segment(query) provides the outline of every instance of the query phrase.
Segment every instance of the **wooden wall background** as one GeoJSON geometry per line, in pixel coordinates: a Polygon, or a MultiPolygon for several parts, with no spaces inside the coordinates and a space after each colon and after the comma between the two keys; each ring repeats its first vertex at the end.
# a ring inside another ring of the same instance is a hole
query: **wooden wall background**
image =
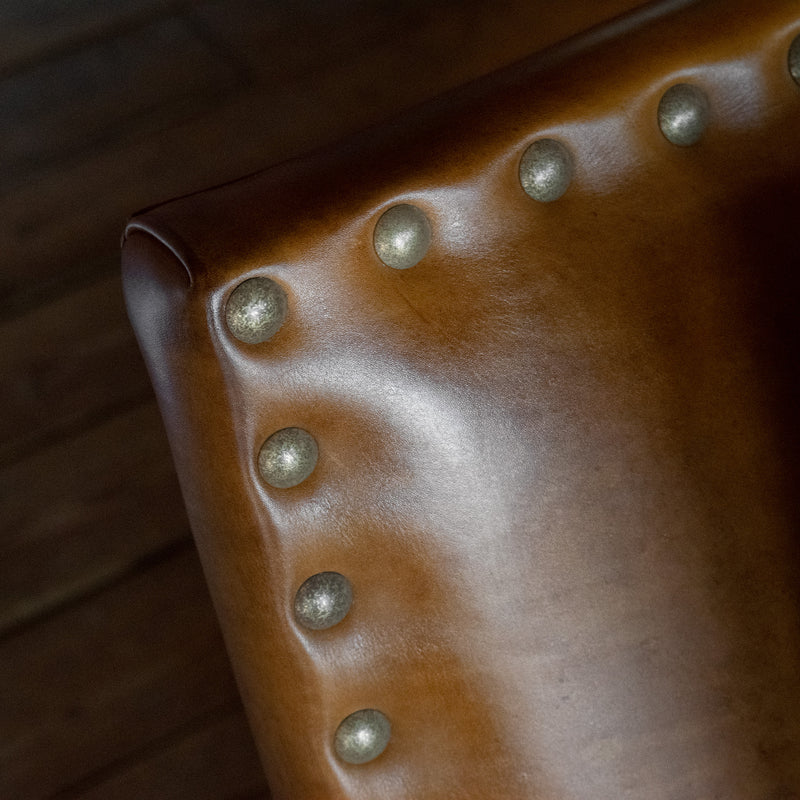
{"type": "MultiPolygon", "coordinates": [[[[560,4],[512,0],[351,0],[344,2],[277,0],[3,0],[0,4],[0,593],[0,798],[118,798],[264,798],[268,796],[198,563],[151,389],[125,315],[118,272],[119,236],[127,216],[142,206],[233,178],[324,143],[520,57],[563,34],[560,4]]],[[[603,0],[604,7],[623,6],[622,0],[603,0]]]]}

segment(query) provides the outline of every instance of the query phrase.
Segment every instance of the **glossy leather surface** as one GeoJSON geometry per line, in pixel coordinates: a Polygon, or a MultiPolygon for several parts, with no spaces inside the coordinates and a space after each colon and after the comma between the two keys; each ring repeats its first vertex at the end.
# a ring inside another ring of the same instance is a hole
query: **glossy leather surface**
{"type": "Polygon", "coordinates": [[[785,67],[789,44],[800,31],[800,7],[792,0],[657,4],[436,101],[381,129],[249,178],[150,210],[130,223],[123,255],[128,304],[160,401],[197,542],[275,798],[594,800],[602,798],[787,800],[800,797],[800,629],[798,614],[797,272],[800,265],[800,91],[785,67]],[[249,346],[228,335],[225,300],[241,280],[258,274],[281,283],[290,301],[286,323],[269,342],[249,346]],[[404,271],[383,266],[371,246],[375,222],[388,207],[400,202],[418,205],[432,222],[432,243],[421,263],[404,271]],[[269,488],[256,472],[257,451],[269,434],[292,425],[311,432],[319,444],[319,462],[309,478],[290,490],[269,488]],[[542,136],[563,141],[575,158],[575,177],[562,199],[538,204],[522,191],[516,171],[526,146],[542,136]],[[698,84],[711,99],[711,124],[699,144],[686,148],[668,144],[656,122],[659,97],[678,81],[698,84]],[[305,630],[293,619],[294,592],[310,575],[328,570],[348,576],[354,604],[343,621],[328,630],[305,630]],[[380,708],[393,724],[389,747],[370,764],[344,765],[332,750],[337,724],[360,708],[380,708]]]}

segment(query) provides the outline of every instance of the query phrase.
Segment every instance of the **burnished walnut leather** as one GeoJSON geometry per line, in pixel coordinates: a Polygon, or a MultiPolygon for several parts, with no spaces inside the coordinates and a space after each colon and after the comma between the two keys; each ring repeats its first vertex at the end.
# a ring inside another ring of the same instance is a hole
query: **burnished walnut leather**
{"type": "Polygon", "coordinates": [[[157,390],[198,546],[275,798],[587,800],[787,800],[800,797],[800,626],[798,622],[798,270],[800,266],[800,90],[786,68],[789,44],[800,32],[797,0],[709,0],[693,3],[656,3],[418,109],[394,124],[243,180],[152,209],[130,222],[123,251],[128,306],[157,390]],[[256,346],[238,342],[225,330],[225,300],[243,278],[273,277],[289,295],[288,319],[272,340],[256,346]],[[373,227],[384,210],[401,201],[418,205],[432,221],[432,245],[419,265],[403,271],[384,267],[372,248],[373,227]],[[272,489],[257,475],[257,452],[268,435],[289,425],[307,429],[319,442],[320,458],[310,478],[292,489],[272,489]],[[561,199],[543,205],[524,194],[516,172],[525,146],[544,136],[564,142],[575,158],[575,180],[561,199]],[[305,631],[292,618],[293,595],[307,576],[337,570],[353,583],[354,604],[344,621],[329,630],[305,631]],[[655,118],[661,93],[679,81],[700,86],[711,101],[710,125],[698,145],[677,148],[662,137],[655,118]],[[344,765],[332,750],[338,722],[359,708],[378,708],[392,721],[392,739],[382,756],[362,766],[344,765]]]}

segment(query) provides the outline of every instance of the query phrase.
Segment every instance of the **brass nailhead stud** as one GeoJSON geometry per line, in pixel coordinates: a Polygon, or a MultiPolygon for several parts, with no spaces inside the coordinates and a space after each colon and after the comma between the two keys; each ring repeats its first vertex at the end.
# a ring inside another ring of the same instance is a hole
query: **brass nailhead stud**
{"type": "Polygon", "coordinates": [[[430,223],[424,212],[414,205],[406,204],[399,204],[388,209],[377,222],[374,233],[374,245],[376,253],[383,263],[395,269],[407,269],[417,264],[425,255],[429,247],[432,236],[430,223]]]}
{"type": "Polygon", "coordinates": [[[335,735],[335,750],[340,759],[350,764],[364,764],[376,758],[385,750],[391,735],[391,725],[387,717],[381,712],[375,709],[362,709],[346,717],[340,724],[335,735]]]}
{"type": "Polygon", "coordinates": [[[271,338],[280,328],[286,317],[288,305],[286,295],[282,287],[274,281],[265,277],[256,277],[244,281],[236,287],[229,297],[225,310],[227,326],[232,334],[242,342],[253,344],[264,342],[271,338]]]}
{"type": "Polygon", "coordinates": [[[352,603],[353,595],[350,581],[338,572],[321,572],[310,577],[301,585],[296,594],[294,604],[295,617],[302,626],[311,630],[323,630],[334,626],[341,622],[348,613],[352,603]]]}
{"type": "Polygon", "coordinates": [[[313,436],[301,428],[289,427],[280,430],[270,436],[261,447],[258,457],[258,466],[260,474],[267,483],[276,488],[289,488],[297,485],[303,481],[312,473],[318,459],[318,446],[313,436]]]}
{"type": "Polygon", "coordinates": [[[683,83],[674,85],[667,90],[662,97],[658,109],[658,124],[665,138],[673,144],[680,146],[690,146],[696,144],[702,137],[707,127],[710,113],[710,106],[707,96],[699,87],[683,83]]]}
{"type": "Polygon", "coordinates": [[[800,85],[800,35],[798,35],[792,42],[789,49],[788,62],[789,71],[792,77],[797,84],[800,85]]]}
{"type": "Polygon", "coordinates": [[[523,188],[530,197],[541,202],[551,202],[558,199],[565,193],[571,182],[574,172],[573,159],[568,149],[559,141],[544,138],[536,141],[528,147],[522,157],[519,168],[519,177],[523,188]]]}

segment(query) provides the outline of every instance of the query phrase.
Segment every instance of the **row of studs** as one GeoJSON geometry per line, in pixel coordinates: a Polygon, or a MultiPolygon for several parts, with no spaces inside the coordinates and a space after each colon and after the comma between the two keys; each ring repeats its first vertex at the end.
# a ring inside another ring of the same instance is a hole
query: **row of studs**
{"type": "MultiPolygon", "coordinates": [[[[288,311],[286,294],[280,285],[268,278],[258,277],[243,281],[232,293],[226,306],[226,322],[231,333],[242,342],[253,344],[269,340],[282,326],[288,311]]],[[[431,242],[431,226],[424,212],[411,204],[399,204],[386,211],[377,222],[374,234],[374,246],[379,259],[390,268],[405,269],[414,266],[423,258],[431,242]]],[[[312,472],[318,459],[318,447],[313,435],[300,428],[292,427],[277,431],[264,442],[258,456],[259,473],[268,484],[277,488],[290,488],[304,481],[312,472]]],[[[347,577],[335,572],[322,572],[308,578],[297,591],[294,602],[294,615],[299,624],[310,630],[323,630],[338,625],[350,611],[353,597],[352,587],[347,577]]],[[[552,139],[539,139],[527,148],[520,162],[519,173],[521,186],[529,196],[541,202],[551,202],[561,197],[569,186],[574,172],[572,156],[564,144],[552,139]]],[[[710,105],[705,93],[694,85],[682,83],[673,86],[664,93],[658,106],[658,124],[666,139],[677,146],[691,146],[700,140],[708,124],[710,105]]],[[[335,752],[347,763],[360,764],[376,758],[387,746],[392,728],[387,717],[377,709],[361,709],[348,716],[338,726],[334,739],[335,752]]],[[[800,39],[800,35],[793,40],[789,52],[788,64],[791,77],[800,85],[800,39]]]]}
{"type": "MultiPolygon", "coordinates": [[[[331,628],[343,620],[350,610],[353,599],[353,591],[350,581],[338,572],[323,572],[312,576],[303,583],[295,595],[294,610],[296,620],[305,628],[316,631],[331,628]]],[[[373,760],[384,751],[391,737],[391,724],[385,713],[373,708],[365,708],[350,714],[338,725],[334,738],[334,749],[340,759],[351,764],[362,764],[373,760]]]]}
{"type": "MultiPolygon", "coordinates": [[[[232,293],[226,306],[226,323],[235,337],[246,343],[259,343],[272,338],[282,325],[288,312],[288,302],[284,289],[270,278],[258,277],[244,281],[232,293]]],[[[258,455],[258,471],[265,482],[276,488],[290,488],[298,485],[308,478],[316,467],[319,451],[315,438],[305,429],[290,426],[273,433],[263,444],[258,455]]],[[[316,631],[328,629],[340,623],[350,611],[353,595],[351,582],[338,572],[321,572],[306,579],[297,591],[294,600],[294,615],[299,624],[309,630],[316,631]]],[[[340,759],[351,764],[367,763],[381,754],[388,744],[391,734],[391,725],[386,715],[377,709],[365,708],[348,715],[338,726],[334,738],[334,749],[340,759]]]]}
{"type": "MultiPolygon", "coordinates": [[[[259,452],[258,465],[261,476],[269,485],[279,488],[290,488],[304,481],[314,469],[318,458],[318,445],[313,436],[302,428],[292,427],[279,430],[267,439],[259,452]]],[[[303,627],[312,631],[324,630],[339,624],[349,613],[353,600],[353,591],[350,581],[340,573],[329,571],[315,574],[305,580],[295,594],[294,613],[296,621],[303,627]]],[[[334,748],[339,758],[350,764],[363,764],[379,756],[387,746],[391,735],[391,725],[387,716],[377,709],[365,708],[350,714],[338,725],[334,738],[334,748]]]]}
{"type": "MultiPolygon", "coordinates": [[[[318,456],[318,445],[313,436],[302,428],[292,427],[279,430],[268,438],[261,448],[258,457],[259,473],[266,482],[275,488],[290,488],[304,481],[315,468],[318,456]]],[[[300,625],[311,631],[325,630],[339,624],[350,611],[353,599],[353,590],[349,580],[338,572],[321,572],[306,579],[297,591],[294,600],[294,616],[300,625]]],[[[372,760],[383,752],[391,737],[391,726],[387,717],[375,708],[357,710],[344,719],[337,728],[334,738],[334,749],[340,759],[351,764],[361,764],[372,760]]]]}
{"type": "MultiPolygon", "coordinates": [[[[281,287],[265,277],[243,282],[233,293],[226,309],[228,326],[235,337],[246,343],[261,343],[272,337],[282,325],[287,312],[286,296],[281,287]]],[[[398,204],[387,210],[379,219],[374,230],[373,241],[376,253],[383,263],[395,269],[408,269],[420,262],[430,246],[432,235],[430,222],[422,210],[410,204],[398,204]]],[[[519,178],[523,189],[532,198],[541,202],[551,202],[560,198],[570,185],[574,174],[573,156],[564,144],[554,139],[544,138],[533,142],[525,151],[519,164],[519,178]]],[[[681,83],[672,86],[662,95],[658,108],[658,124],[666,139],[677,146],[691,146],[700,141],[707,127],[710,114],[710,102],[704,91],[695,85],[681,83]]],[[[800,86],[800,35],[793,40],[789,50],[788,64],[790,75],[800,86]]]]}

